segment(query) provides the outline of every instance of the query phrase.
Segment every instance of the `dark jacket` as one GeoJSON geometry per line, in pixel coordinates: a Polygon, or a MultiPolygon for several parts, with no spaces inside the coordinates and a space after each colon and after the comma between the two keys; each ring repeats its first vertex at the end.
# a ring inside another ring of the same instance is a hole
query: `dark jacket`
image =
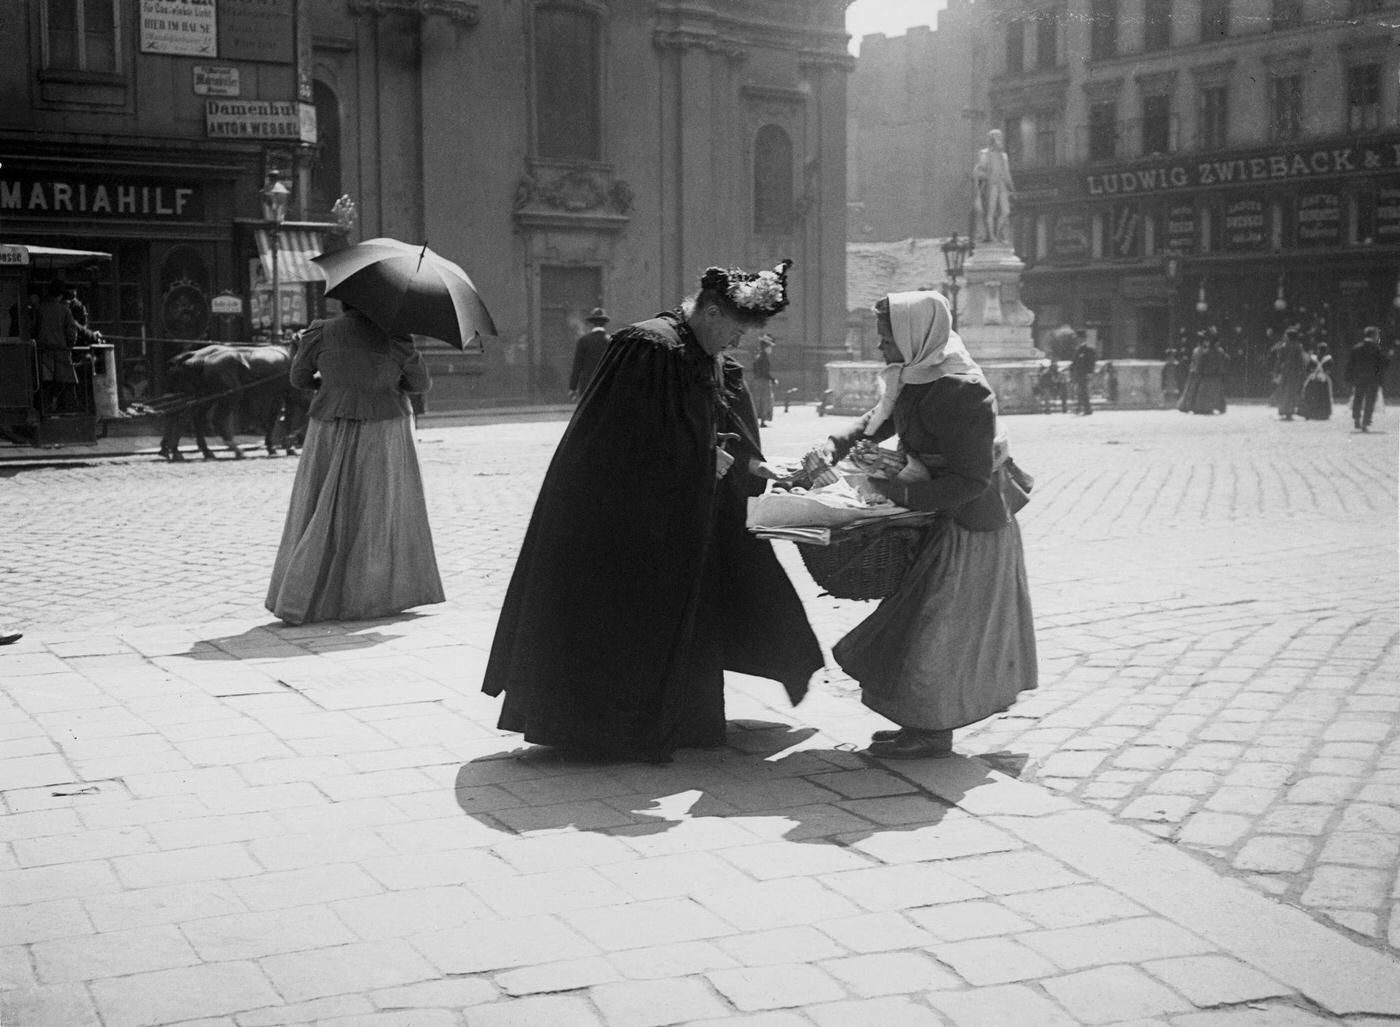
{"type": "Polygon", "coordinates": [[[1368,386],[1380,384],[1389,363],[1389,355],[1375,342],[1367,340],[1351,347],[1346,373],[1346,379],[1349,384],[1360,386],[1368,386]]]}
{"type": "Polygon", "coordinates": [[[567,390],[574,392],[580,392],[587,387],[608,347],[610,336],[603,326],[596,326],[579,338],[576,343],[567,390]]]}
{"type": "MultiPolygon", "coordinates": [[[[895,402],[894,416],[877,429],[873,437],[878,441],[898,433],[901,449],[917,457],[929,469],[930,481],[911,484],[905,506],[921,511],[948,510],[957,524],[970,531],[992,531],[1008,525],[1011,516],[1003,498],[998,470],[994,470],[994,445],[996,430],[996,400],[985,380],[975,375],[956,373],[922,385],[904,385],[895,402]]],[[[863,433],[871,414],[865,415],[844,433],[832,436],[841,457],[863,433]]]]}
{"type": "Polygon", "coordinates": [[[1097,350],[1085,343],[1077,347],[1070,364],[1070,370],[1072,377],[1079,379],[1086,378],[1094,373],[1097,363],[1097,350]]]}
{"type": "Polygon", "coordinates": [[[353,310],[338,318],[315,321],[302,333],[289,376],[295,388],[317,390],[309,409],[309,417],[319,420],[343,419],[373,421],[409,416],[411,409],[408,394],[428,392],[431,382],[425,362],[407,336],[391,336],[365,316],[353,310]]]}

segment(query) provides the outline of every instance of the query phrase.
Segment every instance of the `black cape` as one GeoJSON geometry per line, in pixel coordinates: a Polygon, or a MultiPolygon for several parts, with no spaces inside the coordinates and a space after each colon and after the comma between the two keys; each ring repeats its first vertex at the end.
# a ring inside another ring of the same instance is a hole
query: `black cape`
{"type": "Polygon", "coordinates": [[[723,672],[727,670],[781,681],[794,705],[804,696],[810,676],[823,665],[823,656],[796,593],[767,541],[756,539],[744,528],[747,496],[762,492],[763,482],[745,472],[750,457],[761,457],[753,409],[737,362],[725,360],[722,375],[679,316],[667,313],[616,333],[571,420],[546,475],[503,606],[484,680],[487,695],[506,694],[498,727],[523,733],[528,742],[662,761],[679,747],[719,745],[724,741],[723,672]],[[714,480],[714,446],[720,430],[741,436],[727,447],[737,460],[726,478],[714,480]]]}

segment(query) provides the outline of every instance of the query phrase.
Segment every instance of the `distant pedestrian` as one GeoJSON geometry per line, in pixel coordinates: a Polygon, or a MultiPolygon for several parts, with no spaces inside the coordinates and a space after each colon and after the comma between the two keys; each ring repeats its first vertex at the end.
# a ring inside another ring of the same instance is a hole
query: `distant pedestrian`
{"type": "Polygon", "coordinates": [[[1108,403],[1116,406],[1119,398],[1119,382],[1116,369],[1111,361],[1105,363],[1103,368],[1105,383],[1105,396],[1108,403]]]}
{"type": "Polygon", "coordinates": [[[1351,349],[1346,370],[1346,377],[1353,390],[1352,409],[1354,428],[1360,431],[1370,431],[1382,379],[1388,366],[1390,357],[1380,346],[1380,330],[1374,326],[1368,326],[1363,331],[1363,340],[1351,349]]]}
{"type": "Polygon", "coordinates": [[[765,332],[759,336],[758,351],[753,364],[753,395],[756,414],[760,427],[765,427],[773,420],[774,395],[778,380],[773,376],[771,358],[774,342],[772,336],[765,332]]]}
{"type": "Polygon", "coordinates": [[[1168,347],[1162,355],[1163,365],[1160,372],[1160,387],[1164,398],[1169,404],[1179,393],[1176,377],[1176,368],[1177,352],[1175,347],[1168,347]]]}
{"type": "Polygon", "coordinates": [[[1284,331],[1282,339],[1271,350],[1273,383],[1276,389],[1276,400],[1279,417],[1286,421],[1292,421],[1298,409],[1305,377],[1308,373],[1309,361],[1301,341],[1301,332],[1297,326],[1291,326],[1284,331]]]}
{"type": "Polygon", "coordinates": [[[1047,413],[1053,412],[1055,405],[1058,401],[1062,414],[1068,412],[1068,391],[1056,359],[1052,356],[1048,363],[1043,365],[1034,388],[1036,394],[1041,400],[1042,412],[1047,413]]]}
{"type": "Polygon", "coordinates": [[[1076,414],[1089,415],[1093,413],[1092,402],[1090,396],[1090,380],[1097,366],[1098,354],[1094,347],[1090,345],[1082,332],[1077,332],[1076,336],[1079,341],[1070,364],[1070,374],[1075,387],[1076,399],[1076,414]]]}
{"type": "Polygon", "coordinates": [[[1333,399],[1332,371],[1334,359],[1330,356],[1328,344],[1320,342],[1310,356],[1311,370],[1304,383],[1299,412],[1307,420],[1323,420],[1330,419],[1332,413],[1333,399]]]}
{"type": "Polygon", "coordinates": [[[611,338],[605,326],[611,321],[603,307],[593,309],[584,320],[592,327],[576,340],[568,387],[569,399],[577,400],[591,380],[609,344],[611,338]]]}

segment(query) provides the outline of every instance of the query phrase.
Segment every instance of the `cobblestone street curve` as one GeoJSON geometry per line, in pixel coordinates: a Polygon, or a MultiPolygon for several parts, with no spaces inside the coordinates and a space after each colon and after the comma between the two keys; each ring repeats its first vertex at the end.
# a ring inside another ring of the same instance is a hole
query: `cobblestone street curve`
{"type": "MultiPolygon", "coordinates": [[[[958,748],[1168,839],[1215,867],[1378,946],[1400,951],[1400,661],[1397,657],[1396,434],[1351,434],[1344,416],[1327,423],[1279,423],[1266,408],[1246,405],[1214,419],[1166,411],[1006,419],[1016,456],[1039,482],[1022,520],[1041,651],[1041,688],[1005,714],[958,735],[958,748]]],[[[0,621],[48,639],[167,625],[200,626],[265,615],[260,605],[296,462],[263,457],[168,465],[143,456],[40,471],[0,469],[0,511],[10,538],[0,576],[0,621]]],[[[448,602],[434,617],[487,618],[498,607],[542,476],[563,424],[543,423],[420,428],[420,451],[448,602]]],[[[790,547],[779,547],[827,646],[872,607],[819,596],[790,547]]],[[[831,425],[803,407],[780,415],[767,437],[770,456],[793,457],[831,425]]],[[[831,667],[803,712],[816,724],[856,714],[855,686],[831,667]]]]}

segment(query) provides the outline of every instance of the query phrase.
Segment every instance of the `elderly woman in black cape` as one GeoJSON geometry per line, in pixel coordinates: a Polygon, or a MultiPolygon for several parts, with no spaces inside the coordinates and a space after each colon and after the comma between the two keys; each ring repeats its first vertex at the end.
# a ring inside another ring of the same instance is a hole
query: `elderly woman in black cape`
{"type": "Polygon", "coordinates": [[[937,292],[893,293],[876,306],[886,389],[879,405],[847,430],[831,437],[815,451],[827,460],[843,456],[859,443],[867,445],[897,434],[908,463],[897,478],[871,477],[870,484],[892,501],[911,510],[939,511],[913,564],[893,594],[833,647],[836,661],[860,684],[863,703],[899,726],[875,733],[868,752],[889,759],[950,756],[953,731],[1011,707],[1020,693],[1037,685],[1036,647],[1020,532],[1013,512],[1024,500],[1024,479],[1009,461],[1004,440],[998,440],[996,399],[984,375],[952,328],[947,301],[937,292]]]}
{"type": "Polygon", "coordinates": [[[772,472],[764,462],[752,404],[738,362],[726,354],[788,303],[785,261],[772,271],[709,268],[697,294],[672,310],[616,332],[562,439],[542,486],[498,623],[482,689],[491,696],[505,694],[498,727],[522,734],[528,742],[622,758],[667,761],[678,748],[718,746],[725,741],[724,672],[728,670],[779,681],[795,704],[824,660],[799,600],[767,541],[755,539],[745,528],[746,498],[761,492],[772,472]]]}

